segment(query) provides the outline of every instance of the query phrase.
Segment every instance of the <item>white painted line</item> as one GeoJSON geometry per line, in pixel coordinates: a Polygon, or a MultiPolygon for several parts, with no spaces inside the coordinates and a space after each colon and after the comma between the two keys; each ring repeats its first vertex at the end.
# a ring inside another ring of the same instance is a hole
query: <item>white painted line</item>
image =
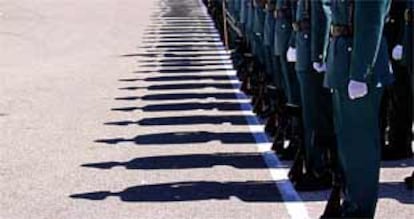
{"type": "Polygon", "coordinates": [[[215,26],[211,24],[205,24],[193,25],[188,24],[174,25],[170,25],[166,26],[166,23],[162,23],[164,24],[153,24],[149,25],[149,28],[159,28],[157,29],[149,29],[151,30],[168,29],[176,29],[183,30],[192,29],[196,28],[201,30],[207,29],[209,30],[215,28],[215,26]]]}
{"type": "MultiPolygon", "coordinates": [[[[266,134],[263,132],[264,128],[260,123],[256,117],[249,117],[252,113],[248,111],[243,110],[242,113],[246,116],[247,122],[249,126],[250,131],[252,132],[257,143],[258,151],[262,153],[264,160],[269,168],[270,173],[272,177],[276,182],[276,185],[281,195],[285,205],[291,218],[304,219],[310,218],[307,210],[302,200],[287,177],[289,169],[283,168],[282,164],[271,148],[272,143],[269,140],[266,134]]],[[[234,71],[226,71],[229,77],[235,77],[234,71]]],[[[247,98],[244,94],[236,96],[240,100],[247,98]]],[[[237,84],[233,86],[237,89],[237,84]]]]}
{"type": "MultiPolygon", "coordinates": [[[[167,57],[157,54],[159,53],[154,53],[150,55],[155,55],[152,57],[141,57],[141,60],[145,60],[147,61],[149,60],[153,62],[169,61],[169,62],[177,60],[179,60],[179,61],[184,59],[188,61],[198,60],[205,59],[210,59],[215,57],[210,56],[206,56],[202,55],[195,57],[167,57]]],[[[217,56],[219,57],[223,57],[222,54],[221,56],[217,56]]],[[[229,58],[231,57],[227,57],[227,61],[229,58]]]]}
{"type": "Polygon", "coordinates": [[[185,30],[189,29],[206,30],[204,29],[212,30],[216,30],[214,24],[204,23],[196,24],[198,23],[171,23],[173,24],[169,23],[158,22],[147,26],[147,30],[149,28],[157,27],[160,29],[172,29],[185,30]]]}
{"type": "MultiPolygon", "coordinates": [[[[251,112],[242,109],[242,113],[246,116],[247,123],[248,122],[250,131],[254,133],[254,137],[257,143],[258,151],[262,153],[264,160],[269,168],[270,173],[272,177],[276,182],[276,185],[284,201],[284,204],[291,218],[298,219],[306,219],[310,218],[307,210],[302,200],[287,177],[288,169],[282,168],[282,164],[278,158],[272,150],[271,152],[271,142],[263,131],[264,127],[260,123],[256,117],[251,117],[251,112]]],[[[232,78],[236,75],[236,71],[226,71],[227,75],[232,78]]],[[[239,95],[236,95],[239,101],[248,98],[243,94],[239,95]]],[[[206,9],[203,5],[203,3],[199,0],[199,4],[206,15],[208,14],[206,9]]],[[[229,56],[220,56],[223,60],[227,60],[229,56]]],[[[232,83],[235,89],[239,89],[237,85],[232,83]]]]}

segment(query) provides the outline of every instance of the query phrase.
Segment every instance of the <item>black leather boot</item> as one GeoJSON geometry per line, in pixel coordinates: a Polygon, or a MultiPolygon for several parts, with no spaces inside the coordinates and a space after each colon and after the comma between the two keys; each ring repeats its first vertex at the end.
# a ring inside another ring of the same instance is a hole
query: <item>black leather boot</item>
{"type": "Polygon", "coordinates": [[[275,127],[277,128],[274,133],[274,139],[272,147],[272,151],[273,151],[280,156],[284,153],[285,148],[286,133],[288,129],[289,125],[289,122],[287,116],[282,112],[281,112],[277,114],[276,122],[277,124],[275,127]]]}
{"type": "Polygon", "coordinates": [[[282,100],[282,91],[281,91],[275,86],[271,84],[267,84],[265,88],[265,108],[262,114],[260,115],[264,118],[267,118],[275,114],[279,110],[276,110],[280,107],[280,103],[284,103],[284,100],[282,100]]]}
{"type": "Polygon", "coordinates": [[[294,159],[298,151],[298,149],[303,147],[303,137],[302,122],[301,117],[302,119],[302,114],[300,106],[290,104],[286,104],[285,109],[287,115],[288,115],[290,123],[288,127],[288,129],[285,136],[290,141],[288,147],[284,149],[282,153],[280,155],[280,159],[285,160],[290,160],[294,159]]]}
{"type": "Polygon", "coordinates": [[[283,132],[277,132],[274,138],[271,150],[273,151],[280,156],[280,154],[282,154],[284,149],[284,145],[285,137],[283,132]]]}
{"type": "Polygon", "coordinates": [[[323,213],[321,217],[320,216],[321,219],[340,218],[341,216],[341,191],[342,189],[340,185],[338,184],[336,185],[334,185],[329,198],[327,204],[323,213]]]}
{"type": "Polygon", "coordinates": [[[277,129],[277,115],[276,113],[272,113],[268,118],[266,122],[264,130],[266,134],[267,134],[272,137],[274,137],[277,129]]]}
{"type": "Polygon", "coordinates": [[[315,191],[328,189],[332,187],[332,175],[328,172],[326,172],[320,175],[315,174],[311,172],[307,172],[299,178],[292,182],[296,190],[301,191],[315,191]]]}
{"type": "Polygon", "coordinates": [[[282,150],[279,154],[279,158],[282,160],[293,160],[298,152],[298,149],[302,147],[301,145],[302,143],[301,137],[295,135],[290,137],[290,141],[288,146],[282,150]]]}
{"type": "Polygon", "coordinates": [[[408,159],[413,157],[413,155],[412,151],[405,150],[407,151],[401,150],[399,147],[401,146],[390,146],[386,145],[388,146],[383,146],[381,153],[382,153],[382,160],[387,161],[391,160],[395,160],[408,159]]]}
{"type": "Polygon", "coordinates": [[[414,171],[412,175],[412,176],[405,178],[405,183],[408,190],[413,190],[414,188],[414,171]]]}
{"type": "Polygon", "coordinates": [[[303,148],[299,148],[295,156],[291,169],[289,170],[288,177],[291,182],[292,182],[294,186],[296,182],[301,180],[304,176],[304,151],[301,149],[303,148]]]}

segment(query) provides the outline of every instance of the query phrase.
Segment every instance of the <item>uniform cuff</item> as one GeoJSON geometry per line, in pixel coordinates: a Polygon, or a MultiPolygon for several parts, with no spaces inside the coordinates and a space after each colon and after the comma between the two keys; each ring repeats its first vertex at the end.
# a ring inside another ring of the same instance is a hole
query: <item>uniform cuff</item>
{"type": "Polygon", "coordinates": [[[312,58],[312,62],[322,63],[324,61],[323,56],[323,54],[314,54],[312,58]]]}
{"type": "Polygon", "coordinates": [[[351,74],[350,76],[350,80],[356,81],[359,82],[364,82],[364,84],[367,80],[367,74],[351,74]]]}

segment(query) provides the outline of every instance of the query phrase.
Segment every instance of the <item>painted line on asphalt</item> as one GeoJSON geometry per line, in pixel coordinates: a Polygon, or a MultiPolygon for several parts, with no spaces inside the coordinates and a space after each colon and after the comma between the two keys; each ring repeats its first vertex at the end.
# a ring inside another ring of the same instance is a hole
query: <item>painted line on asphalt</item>
{"type": "MultiPolygon", "coordinates": [[[[306,219],[310,218],[307,210],[303,201],[300,197],[287,177],[288,171],[284,166],[279,159],[271,149],[272,142],[268,139],[267,135],[263,131],[264,127],[256,117],[252,117],[252,108],[250,104],[247,109],[244,103],[245,109],[242,110],[243,115],[245,116],[250,130],[253,134],[256,141],[258,150],[262,155],[265,162],[269,169],[271,175],[284,201],[284,204],[291,218],[306,219]]],[[[248,97],[239,91],[239,85],[231,81],[233,87],[241,94],[236,96],[240,103],[248,97]]],[[[236,77],[236,71],[232,70],[225,70],[230,79],[236,77]]],[[[223,63],[227,62],[230,54],[228,52],[227,55],[223,55],[217,56],[222,59],[223,63]]],[[[202,2],[199,0],[199,3],[202,8],[201,10],[207,15],[208,15],[207,11],[202,2]]]]}
{"type": "MultiPolygon", "coordinates": [[[[289,170],[283,165],[279,159],[271,149],[272,143],[267,136],[263,131],[265,127],[259,121],[257,117],[252,117],[251,114],[252,107],[249,105],[249,109],[243,109],[242,112],[246,119],[250,130],[254,137],[255,138],[258,150],[262,155],[265,162],[269,169],[271,175],[284,201],[284,204],[291,218],[295,218],[301,219],[310,218],[307,210],[302,199],[300,197],[289,180],[287,176],[289,170]]],[[[248,98],[245,94],[241,93],[241,95],[237,95],[237,98],[240,102],[244,99],[248,98]]],[[[235,75],[234,71],[226,71],[229,77],[234,77],[235,75]]],[[[235,89],[239,90],[238,85],[232,82],[235,89]]]]}

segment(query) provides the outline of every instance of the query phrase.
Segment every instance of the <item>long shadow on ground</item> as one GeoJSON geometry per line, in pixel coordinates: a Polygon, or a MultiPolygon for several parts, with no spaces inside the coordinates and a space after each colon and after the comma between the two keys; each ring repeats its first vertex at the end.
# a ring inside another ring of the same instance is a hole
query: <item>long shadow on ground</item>
{"type": "MultiPolygon", "coordinates": [[[[159,145],[186,144],[192,144],[205,143],[213,141],[219,141],[224,144],[248,144],[265,143],[268,141],[265,139],[257,139],[255,138],[255,133],[245,132],[234,132],[216,133],[204,131],[198,131],[194,132],[181,132],[161,133],[153,134],[139,135],[133,138],[115,138],[99,139],[94,141],[98,143],[112,144],[110,145],[116,144],[132,142],[138,145],[159,145]]],[[[261,136],[261,133],[256,135],[257,136],[261,136]]]]}

